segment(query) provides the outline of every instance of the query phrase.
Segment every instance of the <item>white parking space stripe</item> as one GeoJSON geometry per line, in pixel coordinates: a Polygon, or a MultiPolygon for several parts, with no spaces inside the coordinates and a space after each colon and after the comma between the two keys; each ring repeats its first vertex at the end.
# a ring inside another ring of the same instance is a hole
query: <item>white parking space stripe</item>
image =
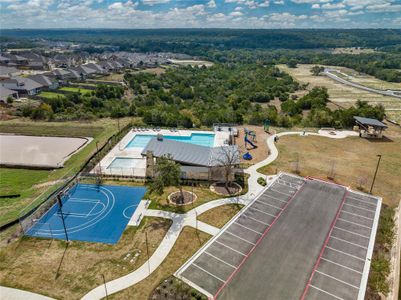
{"type": "Polygon", "coordinates": [[[196,267],[206,273],[210,275],[215,278],[224,283],[224,282],[226,282],[217,276],[213,274],[201,267],[194,263],[191,264],[196,267]]]}
{"type": "Polygon", "coordinates": [[[252,209],[267,215],[274,217],[276,217],[276,215],[271,214],[264,211],[258,209],[251,206],[250,205],[249,209],[252,209]]]}
{"type": "Polygon", "coordinates": [[[371,218],[357,214],[342,210],[341,212],[352,215],[366,219],[373,221],[373,218],[371,218]]]}
{"type": "Polygon", "coordinates": [[[369,239],[369,237],[355,232],[351,231],[335,226],[333,227],[336,229],[337,229],[341,230],[345,232],[349,232],[348,233],[356,235],[364,238],[369,239]]]}
{"type": "Polygon", "coordinates": [[[285,201],[272,196],[265,194],[261,197],[267,197],[280,201],[284,203],[287,203],[289,201],[285,201]]]}
{"type": "Polygon", "coordinates": [[[361,245],[354,243],[348,241],[334,236],[331,236],[331,238],[336,239],[349,244],[365,249],[366,249],[368,248],[361,245]]]}
{"type": "Polygon", "coordinates": [[[322,272],[317,270],[316,272],[322,275],[330,278],[337,281],[347,285],[356,289],[359,290],[359,287],[356,286],[344,281],[339,279],[335,277],[322,272]]]}
{"type": "Polygon", "coordinates": [[[350,206],[355,208],[371,212],[375,213],[375,211],[373,210],[368,209],[361,207],[355,205],[349,204],[345,202],[344,205],[350,206]]]}
{"type": "Polygon", "coordinates": [[[258,200],[257,200],[254,202],[260,203],[264,205],[267,205],[277,209],[282,210],[282,208],[276,206],[266,203],[262,202],[258,200]]]}
{"type": "Polygon", "coordinates": [[[243,240],[243,241],[248,243],[252,245],[255,245],[255,243],[253,243],[241,237],[240,237],[237,235],[227,230],[224,232],[227,233],[241,240],[243,240]]]}
{"type": "Polygon", "coordinates": [[[342,300],[346,300],[333,294],[326,291],[311,284],[310,285],[311,287],[330,296],[331,296],[336,299],[342,300]]]}
{"type": "Polygon", "coordinates": [[[360,274],[361,274],[363,273],[354,269],[338,263],[332,261],[323,257],[321,257],[321,259],[328,262],[344,268],[360,274]]]}
{"type": "Polygon", "coordinates": [[[368,202],[355,198],[348,196],[347,199],[351,199],[357,201],[367,204],[371,205],[376,207],[376,204],[375,204],[368,202]]]}
{"type": "Polygon", "coordinates": [[[278,193],[283,194],[287,196],[292,196],[292,194],[285,193],[274,189],[273,188],[269,189],[271,190],[278,193]]]}
{"type": "Polygon", "coordinates": [[[204,253],[210,256],[223,263],[235,269],[236,269],[238,268],[225,261],[221,259],[206,251],[204,251],[204,253]]]}
{"type": "Polygon", "coordinates": [[[232,223],[234,224],[242,227],[257,234],[261,235],[263,234],[255,230],[241,224],[237,222],[234,222],[236,223],[232,223]]]}
{"type": "Polygon", "coordinates": [[[337,219],[339,220],[353,224],[359,226],[369,229],[371,229],[371,227],[367,226],[354,222],[350,221],[340,218],[337,219]]]}
{"type": "Polygon", "coordinates": [[[270,226],[270,224],[264,222],[257,219],[251,217],[247,215],[246,216],[244,212],[243,216],[245,216],[245,217],[253,220],[262,224],[267,225],[265,226],[270,226]]]}
{"type": "Polygon", "coordinates": [[[220,242],[216,240],[215,243],[217,243],[237,253],[243,256],[245,256],[247,255],[227,245],[224,245],[226,244],[220,242]]]}
{"type": "Polygon", "coordinates": [[[326,246],[326,248],[337,252],[341,253],[350,257],[352,257],[359,260],[364,261],[366,260],[361,258],[350,254],[339,250],[331,247],[330,246],[326,246]]]}

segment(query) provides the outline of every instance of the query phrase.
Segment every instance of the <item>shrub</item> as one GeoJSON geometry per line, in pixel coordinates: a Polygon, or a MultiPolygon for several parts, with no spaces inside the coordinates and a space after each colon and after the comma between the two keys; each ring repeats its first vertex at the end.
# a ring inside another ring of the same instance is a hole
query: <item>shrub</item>
{"type": "Polygon", "coordinates": [[[257,180],[258,184],[260,184],[262,186],[266,186],[267,182],[266,181],[263,177],[259,177],[257,180]]]}

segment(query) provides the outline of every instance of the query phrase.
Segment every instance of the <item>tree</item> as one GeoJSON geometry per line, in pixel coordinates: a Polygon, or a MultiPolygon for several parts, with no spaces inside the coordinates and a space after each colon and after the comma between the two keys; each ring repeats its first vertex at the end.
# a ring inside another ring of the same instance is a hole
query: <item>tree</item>
{"type": "Polygon", "coordinates": [[[240,160],[240,151],[238,147],[232,146],[221,146],[216,152],[212,160],[215,166],[222,168],[224,173],[225,185],[226,189],[229,190],[229,187],[232,181],[234,171],[235,167],[239,164],[240,160]]]}
{"type": "Polygon", "coordinates": [[[181,184],[180,185],[181,172],[180,165],[173,161],[171,156],[169,155],[157,158],[155,169],[155,177],[153,182],[151,186],[151,190],[161,195],[163,192],[165,187],[174,186],[178,188],[180,192],[181,196],[181,200],[184,201],[184,196],[181,184]]]}
{"type": "Polygon", "coordinates": [[[311,71],[312,75],[317,76],[321,75],[319,74],[324,71],[324,67],[315,65],[315,66],[312,67],[310,71],[311,71]]]}
{"type": "Polygon", "coordinates": [[[7,104],[12,104],[14,102],[14,98],[12,96],[8,96],[6,102],[7,100],[7,104]]]}
{"type": "Polygon", "coordinates": [[[297,68],[297,61],[295,59],[291,59],[287,62],[287,66],[290,68],[297,68]]]}

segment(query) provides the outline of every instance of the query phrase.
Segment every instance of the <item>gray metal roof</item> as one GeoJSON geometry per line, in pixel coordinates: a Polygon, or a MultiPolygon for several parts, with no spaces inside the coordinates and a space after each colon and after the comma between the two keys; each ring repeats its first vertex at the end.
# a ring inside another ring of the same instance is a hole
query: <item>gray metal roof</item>
{"type": "Polygon", "coordinates": [[[385,128],[389,127],[387,125],[376,119],[362,117],[354,116],[354,118],[357,122],[362,124],[365,125],[377,127],[385,128]]]}
{"type": "Polygon", "coordinates": [[[180,163],[207,167],[218,166],[224,164],[224,156],[227,152],[237,156],[233,164],[238,164],[240,160],[238,148],[236,145],[232,146],[224,146],[224,151],[221,146],[213,148],[204,146],[196,145],[188,143],[165,139],[159,141],[156,137],[151,139],[141,153],[144,157],[148,151],[151,151],[155,157],[170,155],[172,159],[180,163]]]}
{"type": "Polygon", "coordinates": [[[48,87],[52,85],[54,81],[50,78],[44,75],[38,74],[34,75],[27,77],[33,80],[46,87],[48,87]]]}

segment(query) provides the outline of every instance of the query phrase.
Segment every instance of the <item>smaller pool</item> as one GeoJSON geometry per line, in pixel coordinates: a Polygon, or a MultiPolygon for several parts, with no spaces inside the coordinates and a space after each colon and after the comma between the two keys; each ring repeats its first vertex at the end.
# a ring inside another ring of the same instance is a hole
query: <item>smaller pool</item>
{"type": "Polygon", "coordinates": [[[140,159],[133,158],[117,157],[116,157],[107,168],[107,169],[120,168],[129,168],[131,169],[137,166],[138,162],[140,159]]]}
{"type": "MultiPolygon", "coordinates": [[[[165,139],[188,143],[203,146],[210,147],[214,147],[214,140],[215,134],[211,133],[212,134],[204,133],[193,133],[188,136],[175,136],[163,135],[164,140],[165,139]]],[[[138,134],[127,144],[126,148],[137,147],[141,148],[145,148],[146,146],[152,138],[156,137],[156,135],[148,135],[150,134],[144,135],[138,134]]]]}

